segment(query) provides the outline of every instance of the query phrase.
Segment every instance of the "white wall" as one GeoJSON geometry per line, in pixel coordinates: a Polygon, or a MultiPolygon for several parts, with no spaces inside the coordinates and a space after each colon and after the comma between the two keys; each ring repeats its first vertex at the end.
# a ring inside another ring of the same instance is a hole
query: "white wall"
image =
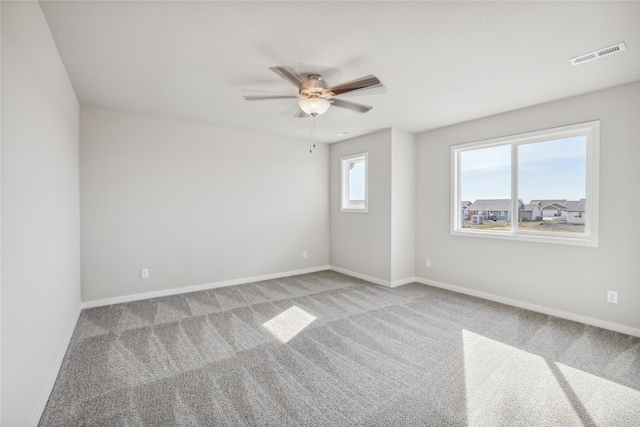
{"type": "Polygon", "coordinates": [[[329,261],[328,174],[328,149],[323,143],[310,155],[308,142],[183,121],[83,106],[81,110],[81,214],[82,246],[82,300],[89,301],[327,266],[329,261]],[[140,268],[149,268],[150,279],[140,279],[140,268]],[[306,249],[309,258],[301,258],[306,249]]]}
{"type": "Polygon", "coordinates": [[[392,129],[387,129],[375,133],[332,144],[330,157],[331,219],[331,266],[387,282],[391,281],[391,263],[390,259],[391,243],[391,147],[392,129]],[[368,213],[340,212],[340,157],[356,154],[368,151],[368,213]]]}
{"type": "Polygon", "coordinates": [[[414,276],[415,248],[415,139],[414,135],[394,129],[387,129],[337,143],[331,144],[331,267],[385,285],[398,285],[412,280],[414,276]],[[340,158],[368,151],[368,213],[340,212],[340,158]]]}
{"type": "Polygon", "coordinates": [[[421,134],[417,138],[417,218],[416,273],[418,277],[493,295],[634,328],[640,328],[640,278],[638,261],[640,257],[639,195],[640,83],[630,84],[452,126],[421,134]],[[454,236],[450,236],[450,145],[588,121],[600,118],[600,174],[599,247],[595,248],[454,236]],[[606,290],[618,291],[619,304],[606,303],[606,290]],[[427,258],[432,259],[432,269],[426,269],[423,262],[427,258]]]}
{"type": "Polygon", "coordinates": [[[40,8],[38,2],[2,2],[2,61],[1,72],[2,94],[1,192],[2,298],[1,308],[2,356],[2,412],[0,424],[4,426],[23,426],[37,420],[50,390],[80,308],[78,135],[79,105],[40,8]]]}

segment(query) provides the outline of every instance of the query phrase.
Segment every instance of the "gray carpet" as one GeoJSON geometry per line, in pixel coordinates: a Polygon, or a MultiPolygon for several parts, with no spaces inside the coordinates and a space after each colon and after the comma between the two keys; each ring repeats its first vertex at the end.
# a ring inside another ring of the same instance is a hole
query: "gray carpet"
{"type": "Polygon", "coordinates": [[[640,339],[629,336],[419,284],[390,289],[329,271],[312,274],[83,310],[49,401],[41,419],[40,426],[204,426],[233,425],[286,426],[332,426],[355,425],[378,426],[421,425],[448,426],[640,426],[640,339]]]}

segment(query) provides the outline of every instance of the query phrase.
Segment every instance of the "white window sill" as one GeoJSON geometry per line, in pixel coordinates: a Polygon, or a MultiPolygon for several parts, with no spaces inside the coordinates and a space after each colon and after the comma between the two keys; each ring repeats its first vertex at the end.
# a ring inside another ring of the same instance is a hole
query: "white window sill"
{"type": "Polygon", "coordinates": [[[361,209],[363,208],[356,209],[342,208],[341,207],[340,212],[345,213],[368,213],[368,209],[361,209]]]}
{"type": "Polygon", "coordinates": [[[462,236],[467,237],[497,239],[517,241],[523,241],[543,243],[559,244],[588,247],[597,247],[598,243],[596,238],[585,235],[575,236],[568,233],[552,233],[554,234],[533,232],[534,233],[520,232],[516,234],[509,232],[496,232],[476,230],[452,230],[450,234],[453,236],[462,236]]]}

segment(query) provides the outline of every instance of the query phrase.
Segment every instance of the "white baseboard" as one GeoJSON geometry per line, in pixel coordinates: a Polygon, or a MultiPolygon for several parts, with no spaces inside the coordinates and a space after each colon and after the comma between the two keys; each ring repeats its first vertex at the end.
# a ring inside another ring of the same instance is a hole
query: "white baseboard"
{"type": "Polygon", "coordinates": [[[387,287],[391,287],[391,282],[380,279],[370,276],[355,272],[338,267],[334,266],[329,266],[330,270],[350,276],[364,280],[387,287]]]}
{"type": "Polygon", "coordinates": [[[333,271],[354,277],[387,287],[395,287],[410,283],[416,282],[416,277],[410,277],[392,282],[355,272],[349,270],[334,266],[328,267],[333,271]]]}
{"type": "Polygon", "coordinates": [[[497,302],[529,310],[594,326],[634,336],[640,337],[640,328],[636,328],[581,315],[556,309],[525,302],[488,293],[474,290],[429,279],[417,277],[415,282],[440,288],[497,302]]]}
{"type": "Polygon", "coordinates": [[[50,396],[54,386],[65,356],[80,316],[82,307],[79,305],[73,318],[66,335],[55,363],[54,368],[50,374],[48,380],[30,424],[33,427],[37,427],[50,396]]]}
{"type": "Polygon", "coordinates": [[[396,287],[401,286],[407,284],[416,282],[416,277],[407,277],[409,278],[402,279],[395,281],[391,282],[391,287],[396,287]]]}
{"type": "Polygon", "coordinates": [[[81,304],[83,309],[134,301],[180,294],[243,284],[285,277],[316,272],[330,269],[330,265],[316,267],[252,277],[216,282],[168,289],[164,290],[128,295],[110,298],[86,301],[81,304]]]}

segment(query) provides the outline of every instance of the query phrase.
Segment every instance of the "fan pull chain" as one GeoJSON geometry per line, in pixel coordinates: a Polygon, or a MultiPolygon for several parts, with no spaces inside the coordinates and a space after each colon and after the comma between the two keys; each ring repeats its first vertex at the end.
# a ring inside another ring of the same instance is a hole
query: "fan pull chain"
{"type": "MultiPolygon", "coordinates": [[[[313,137],[313,122],[310,126],[310,139],[309,152],[312,153],[313,137]]],[[[313,117],[312,118],[313,120],[313,117]]]]}
{"type": "Polygon", "coordinates": [[[315,140],[315,118],[317,114],[311,114],[312,118],[312,121],[310,129],[310,153],[312,153],[314,148],[316,147],[315,140]]]}

